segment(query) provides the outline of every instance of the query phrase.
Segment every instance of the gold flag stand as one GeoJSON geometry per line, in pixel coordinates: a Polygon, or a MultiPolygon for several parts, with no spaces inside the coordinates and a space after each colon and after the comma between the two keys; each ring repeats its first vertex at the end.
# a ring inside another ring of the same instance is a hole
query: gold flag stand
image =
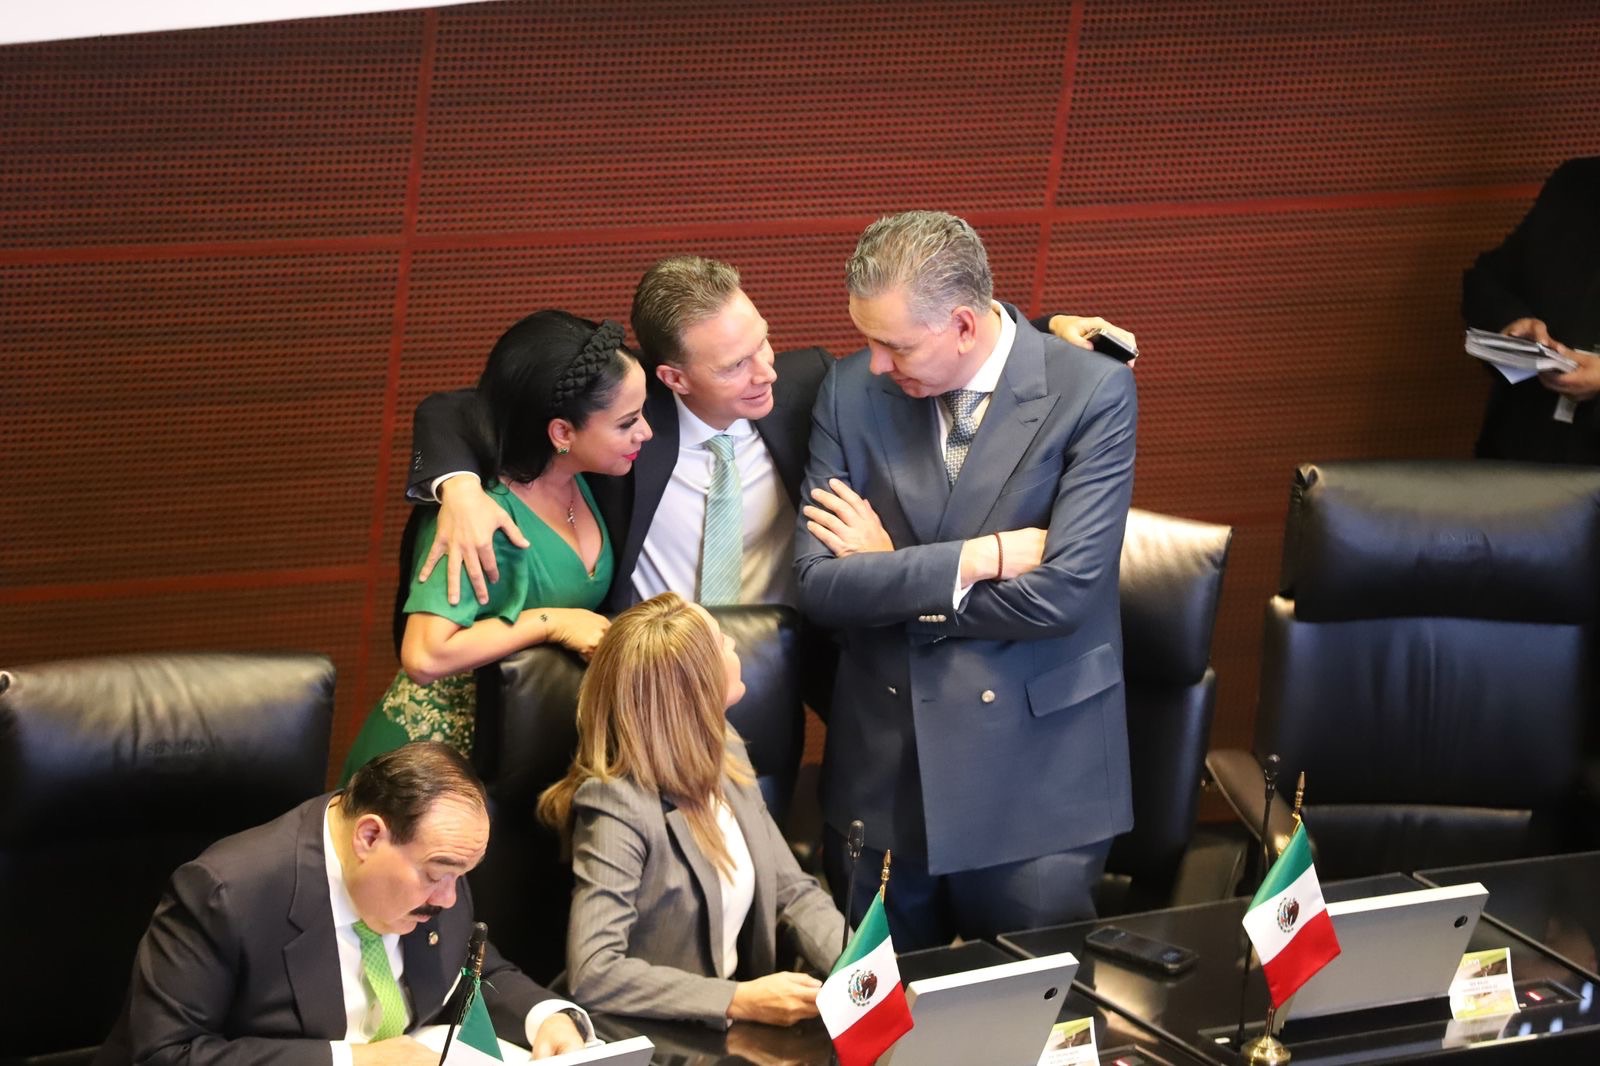
{"type": "MultiPolygon", "coordinates": [[[[1247,1042],[1240,1049],[1245,1062],[1253,1066],[1281,1066],[1291,1060],[1291,1053],[1288,1047],[1274,1035],[1276,1006],[1269,1006],[1262,1035],[1247,1042]]],[[[1293,820],[1298,828],[1301,818],[1301,809],[1305,788],[1306,778],[1303,770],[1298,778],[1292,813],[1293,820]]]]}

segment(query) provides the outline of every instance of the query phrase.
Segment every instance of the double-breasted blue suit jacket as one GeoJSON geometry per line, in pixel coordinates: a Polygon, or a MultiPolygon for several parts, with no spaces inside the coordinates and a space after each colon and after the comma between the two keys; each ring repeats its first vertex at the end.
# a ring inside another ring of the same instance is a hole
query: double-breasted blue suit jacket
{"type": "Polygon", "coordinates": [[[959,478],[949,487],[940,449],[935,398],[909,398],[889,378],[871,375],[865,349],[840,361],[828,374],[815,405],[805,492],[839,477],[872,503],[896,550],[836,558],[799,523],[795,554],[802,610],[839,634],[841,652],[823,765],[823,814],[836,830],[862,818],[869,846],[925,859],[931,875],[981,868],[1067,850],[1111,837],[1132,826],[1118,593],[1119,553],[1131,497],[1137,401],[1131,371],[1115,360],[1039,333],[1007,305],[1017,336],[959,478]],[[1042,566],[1013,580],[977,582],[958,611],[952,608],[962,542],[994,532],[1036,526],[1049,530],[1042,566]]]}

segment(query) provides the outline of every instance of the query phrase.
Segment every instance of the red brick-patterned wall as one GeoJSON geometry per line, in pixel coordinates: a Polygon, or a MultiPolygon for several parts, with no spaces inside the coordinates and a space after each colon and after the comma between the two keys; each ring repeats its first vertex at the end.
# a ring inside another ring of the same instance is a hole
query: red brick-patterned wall
{"type": "Polygon", "coordinates": [[[1456,304],[1460,269],[1508,230],[1558,160],[1600,151],[1600,13],[1591,0],[1296,4],[1257,2],[770,3],[558,0],[0,48],[0,663],[139,649],[278,646],[328,651],[341,669],[336,753],[394,670],[387,628],[411,407],[427,391],[470,381],[496,334],[518,315],[545,305],[624,318],[633,281],[654,256],[688,249],[735,261],[782,345],[855,346],[841,291],[841,265],[866,220],[906,206],[939,206],[967,215],[988,239],[1001,294],[1030,307],[1095,311],[1138,330],[1142,347],[1138,505],[1237,526],[1216,646],[1222,698],[1215,743],[1248,739],[1262,605],[1272,586],[1291,467],[1302,459],[1466,455],[1482,403],[1483,378],[1460,353],[1456,304]]]}

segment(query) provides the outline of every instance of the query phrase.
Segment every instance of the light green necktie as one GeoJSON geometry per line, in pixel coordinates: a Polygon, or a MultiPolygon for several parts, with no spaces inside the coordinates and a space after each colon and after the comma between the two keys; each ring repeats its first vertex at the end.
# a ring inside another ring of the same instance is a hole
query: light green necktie
{"type": "Polygon", "coordinates": [[[364,976],[380,1009],[380,1025],[371,1038],[372,1043],[401,1035],[406,1030],[406,1010],[401,990],[391,968],[388,956],[380,936],[359,919],[353,927],[360,942],[361,957],[364,976]]]}
{"type": "Polygon", "coordinates": [[[715,456],[705,512],[699,580],[699,602],[705,605],[734,604],[739,601],[743,532],[742,499],[734,457],[734,441],[728,434],[719,434],[708,439],[704,444],[715,456]]]}

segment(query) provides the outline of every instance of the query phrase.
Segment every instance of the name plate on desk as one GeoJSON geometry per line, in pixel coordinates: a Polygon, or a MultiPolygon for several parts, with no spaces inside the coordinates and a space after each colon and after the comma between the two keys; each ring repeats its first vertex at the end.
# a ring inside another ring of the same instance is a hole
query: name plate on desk
{"type": "MultiPolygon", "coordinates": [[[[1079,965],[1070,952],[913,979],[906,985],[914,1025],[878,1062],[882,1066],[1036,1066],[1079,965]]],[[[902,957],[902,977],[919,969],[914,952],[902,957]]]]}
{"type": "Polygon", "coordinates": [[[1309,980],[1279,1012],[1279,1019],[1305,1018],[1445,997],[1489,895],[1481,884],[1474,884],[1404,892],[1331,903],[1326,906],[1340,944],[1340,955],[1309,980]]]}

